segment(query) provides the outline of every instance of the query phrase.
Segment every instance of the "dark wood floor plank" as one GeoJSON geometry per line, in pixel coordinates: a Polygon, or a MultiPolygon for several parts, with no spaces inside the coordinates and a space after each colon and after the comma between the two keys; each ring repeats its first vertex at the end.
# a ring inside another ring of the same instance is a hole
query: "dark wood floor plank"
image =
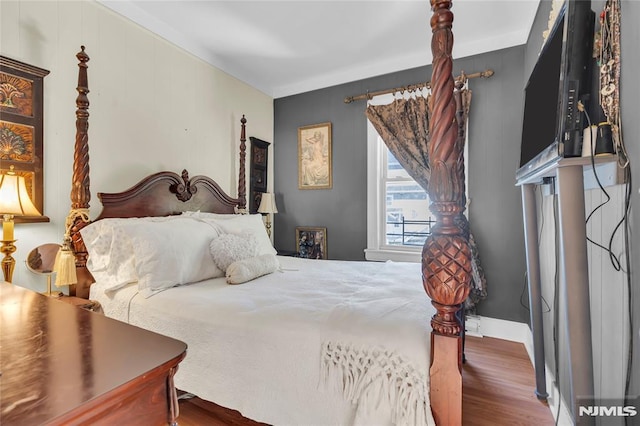
{"type": "MultiPolygon", "coordinates": [[[[546,403],[538,400],[535,395],[535,373],[523,344],[491,338],[480,338],[467,336],[465,351],[467,361],[463,367],[463,425],[468,426],[554,426],[553,417],[546,403]]],[[[180,415],[178,419],[180,426],[262,426],[265,425],[243,417],[240,413],[197,398],[180,400],[180,415]]]]}

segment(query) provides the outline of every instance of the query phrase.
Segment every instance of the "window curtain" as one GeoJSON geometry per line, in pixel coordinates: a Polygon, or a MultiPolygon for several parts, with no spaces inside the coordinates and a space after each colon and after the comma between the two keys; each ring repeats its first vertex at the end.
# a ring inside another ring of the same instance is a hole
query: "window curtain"
{"type": "MultiPolygon", "coordinates": [[[[427,192],[430,176],[428,149],[429,140],[430,102],[430,95],[424,96],[419,92],[411,92],[408,97],[403,96],[386,105],[367,105],[366,115],[390,151],[411,177],[427,192]]],[[[474,313],[477,303],[485,298],[487,294],[487,287],[485,275],[480,264],[479,251],[466,216],[460,215],[458,222],[469,242],[472,253],[472,277],[470,294],[465,303],[466,312],[474,313]]],[[[463,83],[456,84],[455,98],[457,109],[456,119],[458,126],[458,143],[464,144],[466,139],[466,126],[472,94],[463,83]]],[[[462,201],[466,204],[466,199],[462,201]]]]}

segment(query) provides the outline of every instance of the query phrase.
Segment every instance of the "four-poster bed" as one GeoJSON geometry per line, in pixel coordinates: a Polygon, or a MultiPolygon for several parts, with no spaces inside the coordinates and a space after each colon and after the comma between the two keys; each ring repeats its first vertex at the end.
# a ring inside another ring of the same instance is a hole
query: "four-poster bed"
{"type": "MultiPolygon", "coordinates": [[[[423,249],[421,297],[414,294],[415,286],[408,290],[397,287],[394,283],[408,281],[420,282],[420,269],[407,264],[280,259],[282,272],[263,276],[256,280],[284,292],[278,285],[296,270],[308,267],[296,262],[312,262],[311,272],[319,276],[327,291],[344,292],[347,287],[354,293],[374,290],[365,286],[382,277],[386,285],[374,287],[382,304],[398,299],[398,305],[382,305],[384,310],[401,312],[393,325],[344,316],[343,323],[372,322],[376,328],[389,332],[369,339],[392,339],[412,328],[418,328],[414,342],[398,344],[415,347],[405,353],[393,350],[394,362],[412,359],[397,381],[392,370],[382,370],[381,376],[401,393],[407,392],[411,408],[393,408],[389,414],[391,421],[398,424],[434,423],[445,425],[461,424],[462,405],[461,349],[460,324],[455,315],[469,293],[470,270],[470,249],[455,219],[464,211],[464,190],[463,139],[458,134],[451,53],[453,40],[451,2],[432,0],[433,16],[431,20],[433,53],[431,142],[430,153],[431,178],[429,192],[437,223],[423,249]],[[430,328],[426,325],[430,309],[424,290],[428,293],[435,310],[430,328]],[[348,287],[353,284],[350,268],[354,267],[363,287],[348,287]],[[415,323],[402,323],[417,312],[421,318],[415,323]],[[416,377],[421,378],[421,383],[410,381],[416,377]],[[425,405],[425,412],[421,413],[420,404],[425,405]],[[417,361],[410,358],[417,353],[417,361]]],[[[203,176],[190,177],[185,170],[181,176],[171,172],[162,172],[149,176],[123,193],[98,194],[104,208],[95,221],[88,221],[90,195],[89,176],[87,56],[83,49],[78,55],[79,65],[76,134],[71,196],[72,220],[69,232],[75,257],[78,282],[69,291],[79,297],[101,297],[107,303],[113,299],[119,307],[113,308],[114,316],[133,323],[139,320],[136,309],[153,311],[155,323],[167,328],[175,327],[175,319],[167,320],[156,304],[185,302],[188,311],[198,311],[197,303],[183,299],[174,289],[179,288],[189,292],[203,286],[199,283],[175,287],[147,298],[137,297],[135,285],[124,285],[113,295],[110,288],[97,290],[104,282],[88,270],[91,265],[86,235],[100,236],[102,232],[110,232],[105,224],[98,232],[88,232],[98,224],[117,223],[128,218],[193,217],[203,222],[220,220],[219,227],[226,220],[206,213],[229,216],[246,209],[245,154],[245,118],[241,119],[239,184],[237,198],[227,195],[214,180],[203,176]]],[[[345,369],[344,358],[358,353],[345,355],[335,333],[321,341],[322,351],[306,348],[299,357],[322,358],[323,380],[336,375],[334,367],[345,369]]],[[[344,410],[350,423],[366,422],[367,408],[348,413],[350,403],[375,404],[376,400],[362,401],[357,398],[366,392],[358,387],[367,387],[380,378],[364,378],[356,384],[334,377],[347,402],[335,410],[344,410]]],[[[189,342],[189,354],[181,366],[186,376],[207,374],[189,370],[190,354],[193,359],[203,356],[199,348],[208,337],[195,344],[189,342]]],[[[263,346],[280,344],[279,336],[265,326],[260,328],[261,336],[250,335],[263,346]]],[[[222,292],[232,287],[244,298],[262,298],[261,293],[249,286],[219,286],[222,292]]],[[[276,376],[265,373],[263,365],[250,372],[264,374],[253,381],[277,380],[276,376]]],[[[316,333],[304,328],[304,334],[296,337],[298,346],[318,342],[303,340],[316,333]]],[[[296,307],[308,316],[328,317],[309,306],[296,307]]],[[[365,336],[359,343],[360,350],[367,340],[365,327],[348,330],[365,336]]],[[[335,294],[316,295],[319,305],[327,304],[335,294]]],[[[282,393],[307,394],[293,385],[282,393]]],[[[310,407],[313,416],[322,415],[322,406],[310,407]]],[[[338,404],[332,394],[317,400],[338,404]]],[[[282,304],[277,315],[289,314],[288,307],[282,304]]],[[[197,378],[189,378],[182,382],[200,386],[197,378]]],[[[226,310],[226,306],[214,305],[207,310],[226,310]]],[[[329,319],[346,313],[333,311],[328,315],[329,319]]],[[[254,319],[268,324],[270,317],[254,319]]],[[[308,381],[318,379],[314,375],[302,377],[308,381]]],[[[375,368],[373,360],[363,370],[375,368]]],[[[196,393],[201,391],[187,388],[182,390],[196,393]]],[[[180,388],[180,371],[175,381],[180,388]]],[[[361,301],[354,298],[351,302],[355,306],[361,301]]],[[[397,398],[392,404],[402,405],[397,398]]],[[[240,335],[246,331],[235,329],[240,335]]],[[[240,372],[229,372],[236,377],[240,372]]]]}

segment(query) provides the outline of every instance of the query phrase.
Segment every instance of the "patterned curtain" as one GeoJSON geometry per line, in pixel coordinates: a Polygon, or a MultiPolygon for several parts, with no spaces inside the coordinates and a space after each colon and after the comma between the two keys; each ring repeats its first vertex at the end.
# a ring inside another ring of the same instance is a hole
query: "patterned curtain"
{"type": "MultiPolygon", "coordinates": [[[[430,174],[428,152],[429,136],[428,132],[430,116],[430,97],[412,94],[409,98],[400,98],[387,105],[367,105],[366,115],[390,151],[411,177],[427,191],[430,174]]],[[[487,288],[485,275],[480,264],[478,247],[471,232],[469,222],[462,214],[459,218],[459,225],[467,237],[472,251],[472,277],[471,290],[465,305],[467,312],[473,313],[478,302],[487,297],[487,288]]],[[[458,84],[456,88],[455,97],[457,108],[456,119],[458,123],[458,143],[464,144],[466,137],[466,126],[472,94],[463,84],[458,84]]]]}
{"type": "Polygon", "coordinates": [[[427,189],[430,176],[428,162],[428,136],[429,118],[428,107],[429,99],[422,96],[413,96],[407,99],[402,98],[394,100],[391,104],[383,105],[368,105],[366,115],[391,152],[411,177],[422,187],[427,189]]]}

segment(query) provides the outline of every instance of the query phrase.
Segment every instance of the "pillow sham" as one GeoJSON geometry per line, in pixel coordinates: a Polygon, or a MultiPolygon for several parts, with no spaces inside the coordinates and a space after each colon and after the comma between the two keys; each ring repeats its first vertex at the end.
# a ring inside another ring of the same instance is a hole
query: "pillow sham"
{"type": "Polygon", "coordinates": [[[239,284],[247,282],[264,275],[272,273],[279,269],[279,263],[276,256],[271,254],[266,254],[237,261],[228,266],[226,273],[226,279],[228,284],[239,284]]]}
{"type": "MultiPolygon", "coordinates": [[[[87,267],[95,279],[102,284],[107,292],[114,291],[130,283],[138,281],[139,277],[138,269],[145,266],[136,264],[144,261],[149,255],[141,256],[141,259],[136,259],[136,250],[141,249],[133,247],[131,235],[139,236],[137,240],[138,245],[146,242],[148,246],[153,244],[148,240],[153,236],[141,236],[145,233],[154,232],[174,225],[166,225],[177,221],[190,220],[194,225],[182,230],[179,221],[170,239],[163,232],[155,237],[163,240],[162,244],[171,245],[182,244],[185,250],[190,249],[192,237],[197,239],[193,243],[200,243],[200,253],[205,253],[206,261],[201,263],[211,268],[211,258],[208,248],[209,241],[220,233],[214,224],[208,224],[197,220],[176,215],[177,216],[130,218],[113,218],[101,219],[86,226],[80,231],[88,253],[87,267]],[[199,241],[200,237],[207,238],[206,242],[199,241]],[[151,223],[156,224],[164,223],[165,225],[147,225],[151,223]],[[186,235],[179,235],[182,231],[186,235]]],[[[213,270],[202,272],[199,266],[194,267],[196,277],[213,273],[211,278],[223,276],[224,272],[213,265],[213,270]]],[[[156,245],[151,248],[150,255],[158,255],[162,246],[156,245]]]]}
{"type": "Polygon", "coordinates": [[[141,295],[146,298],[174,286],[200,281],[205,279],[224,276],[224,272],[218,268],[212,260],[209,250],[209,245],[212,239],[218,237],[219,232],[215,226],[190,218],[183,217],[172,221],[152,222],[144,222],[123,226],[131,241],[131,246],[135,254],[135,268],[138,279],[138,288],[141,295]]]}
{"type": "Polygon", "coordinates": [[[257,256],[258,252],[257,241],[254,235],[250,233],[244,234],[223,234],[212,240],[210,244],[210,249],[213,260],[217,267],[222,271],[226,271],[229,265],[239,260],[257,256]]]}
{"type": "Polygon", "coordinates": [[[151,218],[115,218],[113,219],[104,219],[91,223],[80,230],[81,235],[88,253],[87,268],[97,282],[104,284],[107,291],[114,291],[138,279],[135,270],[135,256],[129,238],[123,228],[123,224],[138,223],[151,218]]]}

